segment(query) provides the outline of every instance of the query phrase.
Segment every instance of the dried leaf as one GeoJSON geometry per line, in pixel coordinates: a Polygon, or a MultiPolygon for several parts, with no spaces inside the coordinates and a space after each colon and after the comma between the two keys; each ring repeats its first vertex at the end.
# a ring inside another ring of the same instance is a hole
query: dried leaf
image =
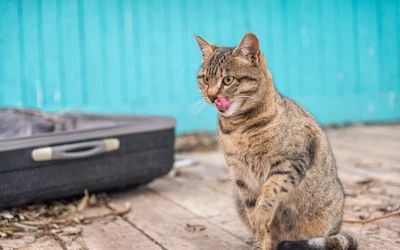
{"type": "Polygon", "coordinates": [[[26,225],[31,226],[41,226],[41,223],[33,221],[24,221],[20,223],[26,225]]]}
{"type": "Polygon", "coordinates": [[[24,230],[18,227],[16,227],[10,226],[12,227],[2,227],[0,228],[0,232],[2,232],[8,235],[9,236],[13,235],[14,232],[19,232],[24,231],[24,230]]]}
{"type": "Polygon", "coordinates": [[[60,235],[77,235],[81,234],[82,230],[81,228],[77,227],[67,227],[62,230],[62,234],[60,235]]]}
{"type": "Polygon", "coordinates": [[[199,225],[186,224],[186,230],[190,232],[202,231],[206,229],[206,226],[198,224],[199,225]]]}
{"type": "Polygon", "coordinates": [[[21,228],[25,230],[31,230],[35,231],[39,228],[35,227],[26,225],[16,222],[12,224],[15,226],[21,228]]]}
{"type": "Polygon", "coordinates": [[[75,205],[71,204],[70,203],[67,207],[67,211],[70,213],[75,213],[77,211],[77,207],[75,205]]]}
{"type": "Polygon", "coordinates": [[[61,218],[65,218],[71,215],[71,212],[69,211],[65,211],[58,217],[61,218]]]}
{"type": "Polygon", "coordinates": [[[37,239],[42,237],[46,234],[42,231],[38,231],[40,232],[36,232],[34,235],[35,239],[37,239]]]}
{"type": "Polygon", "coordinates": [[[91,220],[85,219],[81,221],[81,224],[86,225],[90,224],[93,222],[91,220]]]}
{"type": "Polygon", "coordinates": [[[84,192],[85,194],[84,196],[81,200],[77,207],[77,211],[81,212],[85,210],[87,208],[89,199],[89,195],[87,189],[86,188],[84,192]]]}
{"type": "Polygon", "coordinates": [[[7,212],[4,212],[0,214],[0,216],[6,219],[13,219],[14,217],[11,213],[7,212]]]}
{"type": "Polygon", "coordinates": [[[80,224],[80,221],[78,217],[74,217],[72,220],[77,224],[80,224]]]}
{"type": "Polygon", "coordinates": [[[92,194],[89,199],[89,204],[90,206],[94,206],[98,205],[98,200],[96,195],[94,194],[92,194]]]}
{"type": "Polygon", "coordinates": [[[64,231],[60,229],[53,229],[49,231],[51,232],[49,233],[56,234],[61,233],[64,231]]]}

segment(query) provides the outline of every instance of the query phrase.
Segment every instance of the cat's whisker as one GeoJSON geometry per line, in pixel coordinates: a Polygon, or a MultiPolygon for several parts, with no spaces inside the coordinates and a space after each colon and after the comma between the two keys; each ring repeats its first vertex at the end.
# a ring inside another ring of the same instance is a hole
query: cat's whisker
{"type": "Polygon", "coordinates": [[[200,100],[204,98],[204,96],[202,95],[200,96],[199,96],[194,99],[199,100],[200,100]]]}
{"type": "Polygon", "coordinates": [[[234,97],[245,98],[253,99],[257,101],[262,101],[260,99],[250,96],[236,96],[234,97]]]}
{"type": "Polygon", "coordinates": [[[193,104],[189,111],[190,113],[194,111],[203,101],[204,100],[199,99],[201,100],[199,100],[195,103],[193,104]]]}
{"type": "Polygon", "coordinates": [[[202,102],[198,102],[191,108],[190,113],[192,113],[196,112],[199,107],[200,107],[201,103],[202,102]]]}
{"type": "Polygon", "coordinates": [[[202,101],[203,103],[203,99],[205,100],[204,96],[201,96],[196,98],[197,100],[192,106],[189,110],[190,113],[194,111],[201,103],[202,101]]]}
{"type": "Polygon", "coordinates": [[[197,110],[197,111],[191,121],[192,123],[194,120],[197,116],[202,108],[203,108],[205,104],[206,103],[202,102],[198,109],[197,110]]]}

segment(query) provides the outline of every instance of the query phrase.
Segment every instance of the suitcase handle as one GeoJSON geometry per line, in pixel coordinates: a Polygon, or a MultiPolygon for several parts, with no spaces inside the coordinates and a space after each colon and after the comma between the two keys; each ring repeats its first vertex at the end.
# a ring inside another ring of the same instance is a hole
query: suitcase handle
{"type": "Polygon", "coordinates": [[[34,161],[66,160],[71,159],[84,158],[93,156],[108,152],[114,151],[119,149],[120,145],[119,139],[115,138],[109,138],[111,139],[106,139],[75,143],[50,147],[38,148],[33,150],[31,156],[34,161]]]}

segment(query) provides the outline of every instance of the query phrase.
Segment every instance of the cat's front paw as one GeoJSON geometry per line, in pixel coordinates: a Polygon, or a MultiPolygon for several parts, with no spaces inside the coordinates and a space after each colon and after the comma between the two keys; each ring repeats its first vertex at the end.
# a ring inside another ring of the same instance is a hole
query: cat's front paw
{"type": "Polygon", "coordinates": [[[253,249],[271,250],[271,243],[269,229],[271,221],[272,216],[270,212],[266,210],[262,207],[256,207],[254,211],[252,212],[251,217],[251,225],[252,227],[255,240],[253,247],[253,249]]]}
{"type": "Polygon", "coordinates": [[[262,244],[263,245],[261,241],[257,241],[257,240],[253,243],[253,247],[252,250],[263,250],[262,244]]]}
{"type": "MultiPolygon", "coordinates": [[[[270,240],[266,240],[266,239],[265,235],[264,237],[259,239],[254,242],[252,250],[270,250],[271,248],[270,240]]],[[[269,238],[269,236],[266,237],[269,238]]]]}
{"type": "Polygon", "coordinates": [[[266,210],[262,207],[256,207],[252,213],[251,216],[251,225],[254,233],[257,233],[262,235],[262,237],[265,233],[269,233],[269,226],[271,222],[272,217],[270,212],[266,210]]]}

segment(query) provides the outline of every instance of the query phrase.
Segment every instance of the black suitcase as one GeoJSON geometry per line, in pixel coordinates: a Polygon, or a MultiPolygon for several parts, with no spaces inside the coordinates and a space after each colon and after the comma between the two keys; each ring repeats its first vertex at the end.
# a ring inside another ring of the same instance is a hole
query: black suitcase
{"type": "Polygon", "coordinates": [[[116,115],[66,114],[48,119],[24,112],[16,112],[0,108],[0,208],[10,207],[27,203],[83,194],[84,188],[91,192],[114,190],[144,184],[156,178],[167,174],[173,165],[174,157],[175,119],[167,117],[116,115]]]}

